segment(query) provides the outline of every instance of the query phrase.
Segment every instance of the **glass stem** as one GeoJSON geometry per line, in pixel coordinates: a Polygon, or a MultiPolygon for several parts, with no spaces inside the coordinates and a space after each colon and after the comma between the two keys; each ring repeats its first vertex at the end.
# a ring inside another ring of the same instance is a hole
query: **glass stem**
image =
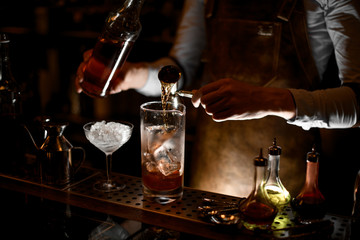
{"type": "Polygon", "coordinates": [[[111,177],[112,161],[112,154],[106,154],[106,169],[107,183],[110,184],[111,184],[111,177]]]}

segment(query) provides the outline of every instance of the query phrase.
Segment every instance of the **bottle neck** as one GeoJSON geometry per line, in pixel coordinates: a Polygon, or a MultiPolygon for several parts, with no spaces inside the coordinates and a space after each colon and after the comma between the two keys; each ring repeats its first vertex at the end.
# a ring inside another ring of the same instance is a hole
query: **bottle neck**
{"type": "Polygon", "coordinates": [[[12,75],[10,64],[9,49],[9,40],[4,40],[6,41],[0,41],[0,82],[2,85],[6,84],[10,84],[11,81],[15,81],[12,75]]]}
{"type": "Polygon", "coordinates": [[[308,160],[307,163],[306,178],[305,183],[301,191],[297,197],[295,198],[300,199],[306,199],[306,202],[310,204],[319,204],[325,201],[325,199],[320,190],[318,186],[319,165],[319,163],[317,162],[312,162],[308,160]]]}
{"type": "Polygon", "coordinates": [[[279,175],[280,156],[281,155],[269,155],[269,169],[270,173],[269,177],[276,177],[276,179],[279,175]]]}
{"type": "Polygon", "coordinates": [[[320,163],[316,162],[307,161],[307,166],[306,175],[305,186],[308,187],[314,188],[318,188],[318,182],[319,168],[319,164],[320,163]]]}
{"type": "Polygon", "coordinates": [[[0,118],[3,120],[20,120],[22,112],[22,108],[20,92],[20,88],[13,77],[10,66],[9,51],[10,46],[10,42],[6,34],[0,34],[0,104],[0,118]]]}
{"type": "Polygon", "coordinates": [[[119,11],[123,11],[132,12],[130,13],[134,14],[134,18],[138,18],[140,15],[140,14],[144,0],[126,0],[123,6],[123,8],[119,11]]]}
{"type": "Polygon", "coordinates": [[[266,167],[264,166],[257,166],[255,167],[254,184],[254,188],[252,189],[256,189],[258,188],[262,185],[265,184],[266,171],[266,167]]]}
{"type": "Polygon", "coordinates": [[[0,39],[0,55],[1,61],[7,62],[8,60],[9,62],[9,40],[7,40],[1,41],[0,39]]]}
{"type": "Polygon", "coordinates": [[[111,39],[119,41],[129,41],[134,42],[138,37],[140,33],[142,28],[141,23],[139,18],[142,7],[144,0],[127,0],[119,10],[110,13],[106,21],[105,28],[102,33],[101,38],[107,39],[111,39]]]}

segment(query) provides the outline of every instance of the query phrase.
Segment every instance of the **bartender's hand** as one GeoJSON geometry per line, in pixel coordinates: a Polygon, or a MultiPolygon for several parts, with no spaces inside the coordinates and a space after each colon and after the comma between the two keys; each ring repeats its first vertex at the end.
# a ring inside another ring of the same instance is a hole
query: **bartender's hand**
{"type": "MultiPolygon", "coordinates": [[[[113,80],[111,86],[110,93],[113,94],[118,93],[125,90],[132,89],[136,89],[140,88],[144,86],[148,77],[148,67],[147,63],[142,62],[138,63],[134,63],[126,62],[123,66],[120,74],[118,78],[113,80]]],[[[92,49],[85,51],[83,57],[83,62],[78,66],[77,73],[75,81],[76,91],[80,94],[82,91],[80,84],[83,80],[84,72],[87,64],[92,54],[92,49]]]]}
{"type": "Polygon", "coordinates": [[[198,108],[201,103],[207,114],[212,116],[215,121],[238,120],[244,120],[257,119],[272,115],[281,117],[285,119],[292,119],[295,115],[295,104],[289,90],[280,88],[271,88],[256,86],[248,84],[228,78],[213,82],[202,87],[193,94],[192,101],[193,105],[198,108]]]}

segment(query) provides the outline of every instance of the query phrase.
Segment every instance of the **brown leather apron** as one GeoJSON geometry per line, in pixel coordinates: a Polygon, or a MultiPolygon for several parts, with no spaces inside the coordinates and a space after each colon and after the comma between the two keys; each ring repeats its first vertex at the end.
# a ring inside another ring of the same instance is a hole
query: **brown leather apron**
{"type": "MultiPolygon", "coordinates": [[[[205,56],[203,78],[203,84],[222,78],[230,77],[242,81],[264,86],[311,89],[318,81],[318,75],[311,54],[307,38],[305,17],[302,7],[302,1],[287,1],[276,0],[272,1],[260,0],[208,0],[206,8],[208,44],[205,56]]],[[[267,149],[272,143],[274,136],[282,149],[280,164],[280,177],[284,185],[292,195],[297,194],[304,183],[306,162],[305,161],[306,153],[310,151],[314,141],[314,136],[311,131],[305,131],[298,127],[287,124],[285,120],[275,117],[267,117],[260,120],[215,122],[203,111],[199,111],[195,142],[190,170],[190,186],[210,191],[245,197],[249,194],[253,186],[253,176],[254,172],[253,159],[258,153],[261,147],[267,155],[267,149]]]]}

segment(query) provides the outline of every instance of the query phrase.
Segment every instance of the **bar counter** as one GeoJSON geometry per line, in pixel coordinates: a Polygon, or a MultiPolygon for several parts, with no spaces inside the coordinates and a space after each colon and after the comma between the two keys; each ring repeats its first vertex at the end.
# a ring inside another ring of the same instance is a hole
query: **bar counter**
{"type": "MultiPolygon", "coordinates": [[[[318,239],[319,235],[329,230],[330,239],[349,239],[351,222],[349,217],[327,215],[325,218],[330,225],[306,226],[298,226],[294,223],[291,209],[289,208],[278,214],[273,224],[271,232],[263,233],[256,233],[234,226],[219,226],[204,220],[199,214],[198,207],[202,205],[204,198],[213,199],[217,201],[235,203],[239,202],[240,198],[232,196],[224,195],[185,187],[182,200],[164,205],[148,201],[143,198],[141,178],[114,173],[112,177],[119,181],[126,183],[126,188],[118,192],[108,193],[102,193],[92,189],[93,184],[98,177],[102,174],[101,170],[86,167],[82,167],[71,184],[61,187],[48,186],[40,183],[39,179],[26,176],[27,177],[1,173],[0,176],[0,188],[33,196],[65,204],[69,206],[130,220],[139,222],[142,224],[168,229],[179,232],[186,235],[183,239],[318,239]]],[[[2,196],[3,199],[8,196],[2,196]]]]}

